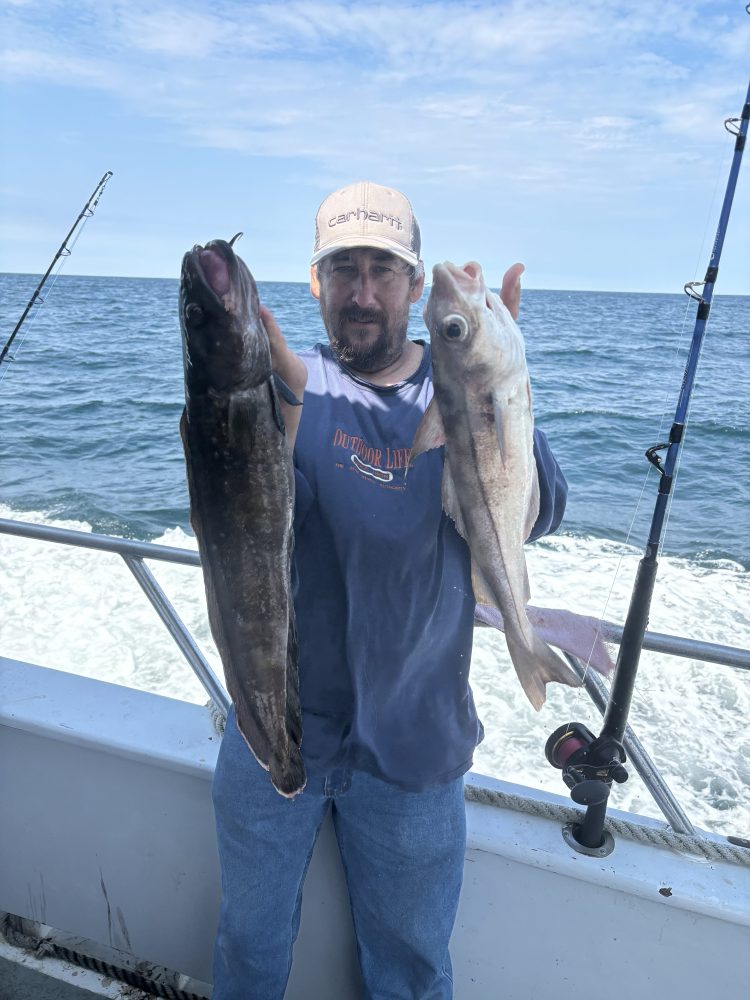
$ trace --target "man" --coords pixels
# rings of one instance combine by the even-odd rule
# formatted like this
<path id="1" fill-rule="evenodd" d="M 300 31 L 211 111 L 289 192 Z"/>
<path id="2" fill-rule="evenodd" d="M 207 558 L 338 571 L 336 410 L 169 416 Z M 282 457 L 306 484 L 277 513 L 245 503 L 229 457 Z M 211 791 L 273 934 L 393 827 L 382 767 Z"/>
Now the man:
<path id="1" fill-rule="evenodd" d="M 463 876 L 465 837 L 463 779 L 482 734 L 468 681 L 474 610 L 468 548 L 441 507 L 442 451 L 423 454 L 405 478 L 410 445 L 432 393 L 430 344 L 407 340 L 408 307 L 422 296 L 425 281 L 418 226 L 408 199 L 396 191 L 363 181 L 331 194 L 319 208 L 310 282 L 330 341 L 296 357 L 287 347 L 268 309 L 263 311 L 277 370 L 305 404 L 300 408 L 285 407 L 288 434 L 296 436 L 295 603 L 299 636 L 304 758 L 308 777 L 304 792 L 291 801 L 280 796 L 246 747 L 230 714 L 216 770 L 214 793 L 223 882 L 223 900 L 215 957 L 215 1000 L 282 1000 L 299 923 L 302 886 L 321 823 L 330 807 L 349 889 L 365 995 L 370 1000 L 445 1000 L 453 995 L 448 946 Z M 542 508 L 532 538 L 555 529 L 562 517 L 567 487 L 542 433 L 535 439 Z M 507 273 L 502 296 L 517 314 L 519 264 Z"/>

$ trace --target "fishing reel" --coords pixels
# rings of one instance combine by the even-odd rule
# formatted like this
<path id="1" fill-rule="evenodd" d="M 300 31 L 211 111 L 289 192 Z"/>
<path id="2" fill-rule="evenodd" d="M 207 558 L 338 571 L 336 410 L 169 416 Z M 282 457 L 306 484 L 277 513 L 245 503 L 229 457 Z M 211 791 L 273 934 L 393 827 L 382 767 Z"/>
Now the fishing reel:
<path id="1" fill-rule="evenodd" d="M 595 737 L 587 727 L 578 723 L 569 723 L 558 728 L 549 738 L 545 747 L 545 756 L 552 766 L 562 770 L 563 781 L 571 791 L 571 797 L 577 804 L 588 805 L 601 800 L 601 784 L 607 785 L 604 799 L 608 794 L 611 782 L 624 783 L 628 777 L 628 772 L 623 765 L 627 759 L 623 745 L 610 737 Z"/>
<path id="2" fill-rule="evenodd" d="M 603 828 L 606 806 L 612 782 L 622 783 L 628 779 L 628 770 L 623 766 L 627 759 L 624 748 L 618 740 L 605 735 L 597 737 L 584 725 L 577 723 L 567 723 L 553 732 L 545 744 L 545 756 L 552 766 L 562 771 L 562 777 L 574 802 L 587 807 L 583 823 L 570 824 L 562 831 L 566 841 L 578 851 L 603 856 L 610 853 L 614 846 L 612 838 Z"/>

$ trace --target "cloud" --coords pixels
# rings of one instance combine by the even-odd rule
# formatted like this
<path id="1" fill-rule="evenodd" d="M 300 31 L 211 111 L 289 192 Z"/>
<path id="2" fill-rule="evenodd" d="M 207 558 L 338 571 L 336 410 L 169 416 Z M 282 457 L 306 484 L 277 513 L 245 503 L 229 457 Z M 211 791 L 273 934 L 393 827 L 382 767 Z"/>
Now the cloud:
<path id="1" fill-rule="evenodd" d="M 8 79 L 56 81 L 64 80 L 69 84 L 73 83 L 96 88 L 110 89 L 111 71 L 106 63 L 65 53 L 20 48 L 0 50 L 0 73 Z"/>
<path id="2" fill-rule="evenodd" d="M 233 26 L 215 15 L 182 10 L 178 8 L 157 10 L 151 8 L 147 10 L 124 10 L 118 20 L 121 40 L 132 48 L 144 53 L 175 58 L 180 60 L 191 59 L 201 60 L 210 56 L 231 42 Z"/>
<path id="3" fill-rule="evenodd" d="M 674 167 L 674 142 L 684 143 L 686 155 L 696 155 L 708 142 L 695 127 L 735 111 L 718 107 L 734 86 L 736 66 L 729 66 L 724 42 L 738 33 L 733 21 L 704 1 L 659 3 L 604 1 L 594 4 L 522 0 L 503 3 L 356 3 L 338 2 L 240 3 L 222 0 L 211 3 L 78 2 L 10 5 L 9 46 L 0 59 L 0 70 L 7 82 L 52 81 L 60 94 L 70 85 L 108 93 L 128 113 L 164 123 L 165 137 L 178 145 L 236 152 L 250 156 L 303 158 L 325 173 L 345 161 L 352 169 L 375 173 L 402 157 L 408 172 L 429 176 L 479 177 L 500 169 L 522 184 L 596 183 L 598 190 L 608 190 L 622 167 L 649 153 L 652 177 Z M 714 32 L 696 34 L 696 27 L 712 11 Z"/>

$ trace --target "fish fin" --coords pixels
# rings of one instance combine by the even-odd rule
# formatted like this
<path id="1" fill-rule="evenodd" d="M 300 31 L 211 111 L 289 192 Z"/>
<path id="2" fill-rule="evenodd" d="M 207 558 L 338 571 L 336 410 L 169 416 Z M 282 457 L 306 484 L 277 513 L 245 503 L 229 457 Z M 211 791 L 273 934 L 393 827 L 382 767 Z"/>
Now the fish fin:
<path id="1" fill-rule="evenodd" d="M 602 623 L 598 619 L 561 609 L 540 608 L 529 605 L 526 610 L 528 619 L 532 626 L 545 641 L 562 649 L 605 676 L 610 675 L 615 666 L 603 637 Z"/>
<path id="2" fill-rule="evenodd" d="M 284 419 L 281 408 L 277 391 L 276 377 L 275 375 L 268 380 L 268 384 L 271 402 L 271 408 L 275 424 L 282 435 L 286 435 L 286 428 Z"/>
<path id="3" fill-rule="evenodd" d="M 282 378 L 275 371 L 273 374 L 273 382 L 278 393 L 285 402 L 293 406 L 303 406 L 302 402 L 296 395 Z"/>
<path id="4" fill-rule="evenodd" d="M 448 463 L 446 462 L 443 469 L 442 486 L 441 492 L 442 496 L 442 506 L 444 511 L 453 521 L 458 532 L 462 538 L 467 539 L 467 533 Z"/>
<path id="5" fill-rule="evenodd" d="M 496 610 L 500 615 L 502 621 L 502 616 L 497 604 L 497 600 L 488 584 L 484 575 L 476 560 L 472 556 L 471 563 L 471 567 L 472 587 L 476 603 L 487 606 Z"/>
<path id="6" fill-rule="evenodd" d="M 526 611 L 526 607 L 530 598 L 530 586 L 528 574 L 528 569 L 524 559 L 524 582 L 523 587 L 524 599 L 523 597 L 524 605 L 524 612 Z"/>
<path id="7" fill-rule="evenodd" d="M 298 748 L 301 744 L 302 734 L 301 707 L 299 689 L 298 656 L 298 641 L 293 604 L 290 603 L 290 610 L 287 647 L 286 680 L 287 708 L 287 730 L 294 745 Z"/>
<path id="8" fill-rule="evenodd" d="M 474 614 L 474 625 L 487 626 L 492 627 L 504 632 L 504 622 L 501 611 L 493 605 L 489 605 L 484 602 L 477 602 Z"/>
<path id="9" fill-rule="evenodd" d="M 188 426 L 188 422 L 187 407 L 183 407 L 179 423 L 179 431 L 183 446 L 186 458 L 186 465 L 188 476 L 190 472 Z"/>
<path id="10" fill-rule="evenodd" d="M 236 706 L 238 727 L 253 755 L 261 766 L 269 772 L 272 784 L 278 793 L 286 798 L 293 798 L 303 790 L 306 784 L 306 772 L 300 749 L 302 734 L 302 717 L 299 692 L 298 657 L 298 640 L 293 606 L 290 602 L 286 650 L 285 701 L 284 731 L 277 730 L 278 739 L 270 739 L 269 734 L 258 721 L 248 704 L 248 712 L 241 711 L 241 704 L 233 697 Z"/>
<path id="11" fill-rule="evenodd" d="M 286 726 L 287 744 L 283 753 L 277 750 L 271 759 L 269 768 L 272 782 L 277 791 L 284 797 L 291 798 L 303 790 L 306 784 L 306 773 L 300 750 L 302 735 L 302 717 L 299 692 L 298 657 L 298 640 L 293 605 L 290 604 L 290 610 L 287 647 L 286 676 Z"/>
<path id="12" fill-rule="evenodd" d="M 190 516 L 190 522 L 199 544 L 202 537 L 202 527 L 198 513 L 198 505 L 196 501 L 197 492 L 192 472 L 192 463 L 190 459 L 189 426 L 187 407 L 184 407 L 180 418 L 179 429 L 186 460 L 186 474 L 190 504 L 189 510 Z"/>
<path id="13" fill-rule="evenodd" d="M 553 681 L 576 687 L 582 684 L 575 672 L 531 629 L 531 643 L 520 642 L 506 631 L 506 639 L 510 656 L 522 687 L 535 710 L 540 711 L 546 699 L 546 684 Z"/>
<path id="14" fill-rule="evenodd" d="M 407 468 L 411 467 L 415 459 L 421 454 L 445 444 L 445 433 L 442 419 L 434 395 L 424 413 L 416 432 L 409 457 Z"/>
<path id="15" fill-rule="evenodd" d="M 487 579 L 477 560 L 472 555 L 471 566 L 472 587 L 476 604 L 484 607 L 485 611 L 490 613 L 495 620 L 486 622 L 504 631 L 503 615 L 499 605 L 499 601 Z M 523 561 L 523 593 L 521 602 L 517 598 L 515 586 L 508 587 L 510 597 L 517 620 L 522 622 L 526 617 L 526 607 L 529 597 L 529 586 L 528 573 L 523 553 L 520 554 Z M 512 615 L 510 606 L 507 611 Z"/>
<path id="16" fill-rule="evenodd" d="M 526 516 L 524 540 L 529 538 L 539 515 L 540 503 L 540 491 L 538 473 L 535 460 L 532 460 L 532 479 L 530 488 L 529 501 Z"/>

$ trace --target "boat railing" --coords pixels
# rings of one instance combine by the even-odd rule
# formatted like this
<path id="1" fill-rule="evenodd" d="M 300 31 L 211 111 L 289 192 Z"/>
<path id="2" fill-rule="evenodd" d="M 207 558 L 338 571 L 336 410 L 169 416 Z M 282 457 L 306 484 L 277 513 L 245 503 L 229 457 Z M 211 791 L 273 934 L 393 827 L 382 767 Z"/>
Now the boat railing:
<path id="1" fill-rule="evenodd" d="M 144 561 L 146 559 L 200 567 L 200 558 L 197 551 L 152 543 L 141 542 L 117 537 L 7 519 L 0 518 L 0 533 L 36 540 L 57 543 L 113 553 L 120 555 L 142 589 L 210 698 L 226 719 L 230 706 L 230 699 L 223 685 L 214 672 L 184 623 Z"/>
<path id="2" fill-rule="evenodd" d="M 46 525 L 0 518 L 0 533 L 34 540 L 57 543 L 118 554 L 128 567 L 212 701 L 225 719 L 230 707 L 229 696 L 182 620 L 146 564 L 145 559 L 196 567 L 201 566 L 198 551 Z M 647 632 L 642 646 L 645 650 L 748 670 L 750 666 L 750 650 L 666 634 Z M 653 762 L 629 726 L 623 741 L 630 760 L 675 833 L 695 835 L 695 830 Z M 577 659 L 566 652 L 566 656 L 598 710 L 604 714 L 608 697 L 608 688 L 595 672 L 588 669 Z M 623 629 L 610 622 L 601 622 L 601 634 L 604 641 L 619 644 Z"/>

